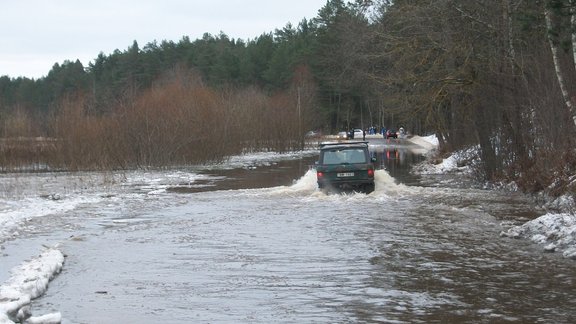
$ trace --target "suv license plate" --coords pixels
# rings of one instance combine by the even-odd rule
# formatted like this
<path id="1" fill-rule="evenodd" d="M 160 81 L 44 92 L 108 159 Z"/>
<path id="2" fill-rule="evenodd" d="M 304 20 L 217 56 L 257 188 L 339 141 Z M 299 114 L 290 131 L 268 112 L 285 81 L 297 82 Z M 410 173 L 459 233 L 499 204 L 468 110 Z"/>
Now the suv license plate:
<path id="1" fill-rule="evenodd" d="M 343 173 L 337 173 L 337 177 L 353 177 L 354 175 L 354 173 L 352 172 L 345 172 Z"/>

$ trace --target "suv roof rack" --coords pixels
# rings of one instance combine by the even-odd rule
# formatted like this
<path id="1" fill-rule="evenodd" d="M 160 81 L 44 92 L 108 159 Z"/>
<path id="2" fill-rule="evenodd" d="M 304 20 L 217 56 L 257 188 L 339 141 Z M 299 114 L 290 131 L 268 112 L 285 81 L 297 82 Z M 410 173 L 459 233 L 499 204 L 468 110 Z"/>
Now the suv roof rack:
<path id="1" fill-rule="evenodd" d="M 320 148 L 327 146 L 336 145 L 344 145 L 359 144 L 363 144 L 367 145 L 370 143 L 367 141 L 347 141 L 345 142 L 324 142 L 319 144 L 320 146 Z"/>

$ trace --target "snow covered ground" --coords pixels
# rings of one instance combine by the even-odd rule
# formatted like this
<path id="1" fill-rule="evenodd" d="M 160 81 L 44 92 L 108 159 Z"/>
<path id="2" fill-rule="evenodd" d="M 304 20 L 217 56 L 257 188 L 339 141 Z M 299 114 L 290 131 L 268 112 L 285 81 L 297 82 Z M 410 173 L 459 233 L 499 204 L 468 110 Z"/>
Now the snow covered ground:
<path id="1" fill-rule="evenodd" d="M 458 173 L 470 173 L 470 168 L 462 162 L 469 159 L 474 152 L 472 149 L 471 150 L 458 152 L 442 160 L 437 164 L 430 163 L 429 161 L 420 164 L 414 167 L 414 171 L 420 174 L 435 174 Z M 434 152 L 438 145 L 438 139 L 434 134 L 429 136 L 423 137 L 415 136 L 410 139 L 410 141 L 426 149 L 429 156 L 433 156 Z"/>
<path id="2" fill-rule="evenodd" d="M 41 316 L 31 316 L 29 305 L 32 299 L 36 298 L 43 294 L 46 290 L 50 281 L 61 271 L 64 261 L 64 256 L 61 251 L 56 248 L 48 248 L 38 256 L 11 270 L 12 277 L 0 287 L 0 323 L 26 322 L 30 324 L 39 323 L 48 324 L 61 322 L 61 313 L 48 314 Z"/>
<path id="3" fill-rule="evenodd" d="M 543 246 L 543 250 L 547 252 L 560 252 L 564 257 L 576 260 L 576 214 L 568 212 L 562 212 L 558 213 L 550 212 L 526 223 L 519 226 L 514 226 L 501 233 L 502 236 L 518 239 L 526 239 Z M 470 173 L 469 167 L 459 162 L 462 160 L 468 160 L 474 152 L 473 148 L 472 150 L 458 152 L 444 159 L 438 164 L 423 163 L 415 168 L 416 172 L 423 174 L 465 173 Z M 415 136 L 413 142 L 432 150 L 438 145 L 438 139 L 433 135 L 426 137 L 421 137 Z M 549 207 L 553 205 L 556 210 L 568 209 L 563 206 L 571 206 L 574 202 L 570 199 L 565 197 L 548 202 Z"/>

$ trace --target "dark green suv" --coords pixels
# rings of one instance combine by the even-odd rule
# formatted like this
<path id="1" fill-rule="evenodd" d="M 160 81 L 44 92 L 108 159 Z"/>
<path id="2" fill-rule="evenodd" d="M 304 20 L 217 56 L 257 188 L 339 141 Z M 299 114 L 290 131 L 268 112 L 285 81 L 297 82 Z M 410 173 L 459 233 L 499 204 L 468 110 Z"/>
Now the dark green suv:
<path id="1" fill-rule="evenodd" d="M 319 159 L 316 165 L 318 187 L 324 191 L 329 191 L 338 189 L 360 191 L 366 193 L 370 193 L 375 190 L 374 177 L 374 166 L 368 148 L 368 142 L 346 142 L 342 143 L 324 143 L 320 144 L 320 154 Z"/>

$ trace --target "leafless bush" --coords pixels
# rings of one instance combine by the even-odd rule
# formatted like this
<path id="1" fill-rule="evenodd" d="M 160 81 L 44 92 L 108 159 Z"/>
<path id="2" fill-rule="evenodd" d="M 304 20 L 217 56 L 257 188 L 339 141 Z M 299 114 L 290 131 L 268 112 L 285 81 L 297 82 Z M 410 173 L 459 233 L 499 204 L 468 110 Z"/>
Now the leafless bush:
<path id="1" fill-rule="evenodd" d="M 56 154 L 55 143 L 54 139 L 43 137 L 39 129 L 38 124 L 24 109 L 18 108 L 13 111 L 2 116 L 0 128 L 0 171 L 6 171 L 17 170 L 36 171 L 41 170 L 46 168 L 47 162 L 53 160 Z"/>
<path id="2" fill-rule="evenodd" d="M 19 156 L 15 161 L 0 160 L 3 167 L 35 163 L 46 165 L 50 169 L 83 170 L 108 170 L 134 168 L 151 168 L 178 166 L 219 161 L 228 156 L 248 151 L 272 150 L 283 151 L 299 149 L 310 108 L 308 96 L 304 102 L 302 93 L 287 92 L 269 96 L 258 88 L 215 90 L 206 86 L 197 75 L 179 69 L 168 74 L 152 87 L 133 99 L 122 100 L 120 105 L 107 114 L 97 115 L 89 113 L 89 101 L 84 97 L 68 98 L 61 103 L 51 122 L 51 130 L 54 140 L 49 147 L 49 154 L 38 155 L 30 145 L 18 146 L 23 152 L 16 154 L 14 146 L 2 146 L 3 156 Z"/>
<path id="3" fill-rule="evenodd" d="M 2 124 L 0 128 L 2 131 L 2 137 L 5 138 L 32 137 L 38 136 L 38 134 L 34 134 L 35 124 L 33 120 L 28 113 L 27 113 L 22 109 L 16 109 L 16 110 L 2 117 Z"/>

